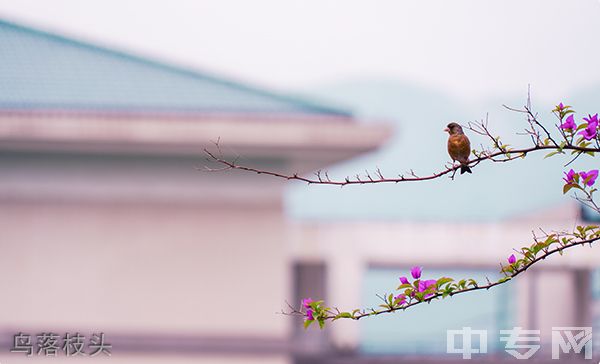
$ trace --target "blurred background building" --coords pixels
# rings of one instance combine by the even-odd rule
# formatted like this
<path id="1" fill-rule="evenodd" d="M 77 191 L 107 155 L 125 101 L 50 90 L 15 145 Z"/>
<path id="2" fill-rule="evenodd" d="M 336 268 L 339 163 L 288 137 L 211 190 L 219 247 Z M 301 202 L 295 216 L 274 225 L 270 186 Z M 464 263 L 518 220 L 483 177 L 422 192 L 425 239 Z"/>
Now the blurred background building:
<path id="1" fill-rule="evenodd" d="M 271 178 L 236 172 L 207 173 L 196 169 L 206 165 L 203 148 L 263 169 L 304 173 L 327 167 L 336 178 L 379 166 L 387 173 L 402 173 L 402 168 L 416 167 L 424 174 L 446 162 L 443 128 L 449 119 L 466 120 L 479 110 L 461 109 L 454 100 L 434 92 L 392 82 L 347 82 L 292 96 L 267 91 L 204 73 L 49 33 L 7 21 L 0 21 L 0 267 L 2 363 L 34 362 L 45 358 L 9 352 L 14 333 L 104 332 L 113 349 L 113 360 L 130 363 L 278 363 L 463 362 L 458 356 L 446 354 L 446 330 L 468 326 L 489 330 L 490 354 L 476 360 L 494 362 L 509 360 L 497 332 L 517 326 L 542 331 L 542 350 L 535 358 L 549 361 L 551 327 L 600 325 L 600 277 L 596 270 L 600 254 L 587 246 L 552 259 L 503 287 L 418 307 L 408 312 L 353 322 L 336 322 L 323 331 L 302 329 L 299 321 L 277 314 L 289 301 L 296 305 L 302 297 L 322 298 L 341 309 L 378 306 L 376 294 L 390 292 L 413 265 L 423 265 L 425 277 L 497 278 L 498 264 L 516 248 L 530 241 L 532 228 L 569 228 L 582 219 L 577 205 L 560 199 L 560 162 L 534 157 L 506 166 L 479 165 L 473 175 L 412 186 L 358 186 L 345 189 L 287 183 Z M 594 107 L 598 92 L 586 92 L 586 107 Z M 499 132 L 512 132 L 517 124 L 500 123 Z M 535 180 L 536 175 L 557 177 L 550 181 Z M 77 361 L 63 356 L 49 361 Z"/>
<path id="2" fill-rule="evenodd" d="M 2 237 L 3 344 L 2 361 L 15 362 L 22 356 L 7 353 L 12 332 L 105 332 L 114 349 L 114 359 L 131 354 L 129 362 L 188 362 L 182 355 L 193 354 L 193 362 L 290 362 L 289 320 L 278 313 L 292 294 L 292 258 L 289 253 L 283 204 L 284 183 L 274 179 L 262 179 L 248 174 L 212 173 L 196 170 L 207 165 L 202 148 L 219 152 L 211 142 L 221 138 L 223 157 L 243 159 L 262 168 L 306 172 L 378 148 L 390 133 L 386 127 L 359 125 L 349 113 L 308 103 L 205 75 L 1 21 L 0 26 L 1 63 L 0 124 L 0 229 Z"/>

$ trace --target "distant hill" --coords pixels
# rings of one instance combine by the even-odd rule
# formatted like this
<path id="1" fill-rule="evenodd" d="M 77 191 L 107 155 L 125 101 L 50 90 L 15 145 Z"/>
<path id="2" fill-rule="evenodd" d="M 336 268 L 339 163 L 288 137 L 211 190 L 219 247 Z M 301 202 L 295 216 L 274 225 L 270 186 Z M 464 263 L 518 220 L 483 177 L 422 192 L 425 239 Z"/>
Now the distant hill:
<path id="1" fill-rule="evenodd" d="M 454 181 L 444 178 L 428 182 L 338 187 L 292 184 L 287 195 L 287 209 L 292 217 L 303 219 L 386 219 L 413 220 L 482 221 L 496 220 L 555 206 L 568 201 L 570 197 L 562 196 L 562 173 L 567 159 L 551 158 L 546 160 L 541 153 L 522 160 L 499 164 L 485 163 L 475 167 L 473 175 L 458 175 Z M 502 103 L 518 107 L 525 104 L 525 97 L 514 96 L 507 100 L 491 100 L 478 105 L 466 105 L 440 92 L 398 81 L 362 80 L 323 86 L 304 93 L 305 97 L 318 99 L 354 111 L 356 115 L 368 121 L 385 121 L 395 126 L 395 135 L 388 145 L 378 152 L 331 168 L 329 174 L 341 177 L 379 168 L 389 177 L 414 169 L 419 176 L 442 170 L 449 160 L 446 149 L 447 136 L 442 130 L 449 121 L 456 120 L 462 122 L 484 118 L 486 112 L 490 112 L 490 127 L 512 143 L 527 144 L 527 138 L 515 136 L 515 131 L 522 131 L 526 124 L 522 115 L 503 109 Z M 578 93 L 574 98 L 582 105 L 593 104 L 600 94 L 597 90 Z M 553 121 L 551 113 L 552 105 L 534 105 L 543 119 Z M 584 169 L 595 165 L 590 158 L 586 161 L 578 162 L 572 167 Z M 472 145 L 477 146 L 488 141 L 470 132 Z"/>

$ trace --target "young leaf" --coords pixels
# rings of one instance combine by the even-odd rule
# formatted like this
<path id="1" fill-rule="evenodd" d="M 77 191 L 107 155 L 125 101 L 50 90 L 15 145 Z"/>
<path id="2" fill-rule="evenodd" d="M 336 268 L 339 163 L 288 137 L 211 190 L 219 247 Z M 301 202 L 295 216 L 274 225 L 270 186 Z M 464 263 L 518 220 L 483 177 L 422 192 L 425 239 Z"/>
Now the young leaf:
<path id="1" fill-rule="evenodd" d="M 454 281 L 452 278 L 445 277 L 441 277 L 443 278 L 438 279 L 436 283 L 437 287 L 439 288 L 448 283 Z"/>
<path id="2" fill-rule="evenodd" d="M 320 329 L 323 329 L 325 326 L 325 320 L 321 318 L 319 318 L 318 321 Z"/>
<path id="3" fill-rule="evenodd" d="M 334 321 L 341 318 L 351 318 L 354 316 L 349 312 L 340 312 L 340 313 L 336 315 L 333 319 Z"/>
<path id="4" fill-rule="evenodd" d="M 304 329 L 306 329 L 315 321 L 313 320 L 305 320 L 303 324 Z"/>

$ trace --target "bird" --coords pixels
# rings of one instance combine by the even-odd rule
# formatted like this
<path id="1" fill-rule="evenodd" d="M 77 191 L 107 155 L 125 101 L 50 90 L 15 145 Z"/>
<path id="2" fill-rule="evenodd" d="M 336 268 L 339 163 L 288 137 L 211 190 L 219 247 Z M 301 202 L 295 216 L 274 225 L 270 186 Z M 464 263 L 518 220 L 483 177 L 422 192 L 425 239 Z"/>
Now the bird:
<path id="1" fill-rule="evenodd" d="M 462 128 L 457 122 L 450 122 L 444 130 L 444 131 L 449 133 L 448 144 L 448 152 L 453 161 L 458 161 L 461 166 L 461 174 L 464 174 L 465 172 L 472 173 L 472 172 L 468 165 L 471 151 L 470 142 L 468 138 L 464 133 Z"/>

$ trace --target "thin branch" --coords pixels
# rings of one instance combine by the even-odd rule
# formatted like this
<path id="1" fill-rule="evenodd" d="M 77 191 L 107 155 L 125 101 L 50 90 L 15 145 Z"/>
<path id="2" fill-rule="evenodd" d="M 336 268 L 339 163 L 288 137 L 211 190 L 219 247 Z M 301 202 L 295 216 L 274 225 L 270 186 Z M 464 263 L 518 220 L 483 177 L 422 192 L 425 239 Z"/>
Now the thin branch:
<path id="1" fill-rule="evenodd" d="M 585 234 L 577 240 L 571 240 L 566 243 L 560 239 L 568 237 L 572 239 L 579 236 L 577 233 L 570 233 L 565 236 L 564 233 L 558 233 L 549 234 L 543 232 L 545 238 L 554 237 L 553 243 L 560 245 L 553 249 L 549 249 L 550 244 L 540 250 L 544 253 L 536 257 L 525 260 L 525 264 L 513 270 L 508 275 L 506 267 L 500 264 L 501 272 L 505 274 L 504 278 L 496 282 L 492 282 L 486 277 L 487 285 L 479 285 L 475 282 L 473 286 L 453 291 L 447 295 L 452 296 L 482 290 L 488 290 L 494 287 L 504 284 L 523 273 L 536 264 L 557 253 L 562 254 L 563 251 L 577 246 L 582 246 L 586 244 L 592 244 L 600 239 L 600 230 L 594 226 L 595 232 L 589 235 L 590 239 Z M 418 305 L 430 302 L 437 299 L 446 297 L 443 292 L 438 292 L 427 298 L 421 300 L 408 298 L 407 304 L 392 305 L 380 310 L 376 310 L 372 308 L 367 310 L 355 310 L 351 317 L 346 317 L 354 320 L 358 320 L 365 317 L 389 313 L 401 310 L 405 310 Z M 322 318 L 326 320 L 334 320 L 340 318 L 327 310 L 328 315 Z M 295 309 L 287 314 L 291 315 L 306 315 L 300 310 Z M 378 297 L 386 302 L 384 297 L 378 295 Z M 540 244 L 537 240 L 537 236 L 535 244 Z"/>
<path id="2" fill-rule="evenodd" d="M 352 179 L 348 177 L 342 180 L 333 180 L 328 177 L 324 179 L 304 177 L 297 174 L 285 174 L 281 173 L 238 164 L 234 161 L 230 161 L 221 156 L 218 156 L 207 149 L 204 149 L 208 159 L 221 165 L 221 168 L 216 169 L 205 167 L 202 169 L 210 172 L 230 170 L 239 170 L 256 173 L 288 180 L 294 180 L 304 182 L 310 184 L 333 185 L 342 186 L 360 184 L 391 183 L 410 182 L 433 180 L 449 174 L 460 169 L 460 165 L 455 165 L 444 170 L 427 176 L 416 177 L 414 176 L 407 177 L 403 176 L 396 178 L 385 178 L 379 168 L 376 171 L 378 178 Z M 537 145 L 529 148 L 515 149 L 510 149 L 506 151 L 499 151 L 489 154 L 485 153 L 476 158 L 469 161 L 468 166 L 473 167 L 484 161 L 490 160 L 494 162 L 506 162 L 521 158 L 530 153 L 544 150 L 548 151 L 557 150 L 571 150 L 581 152 L 600 152 L 600 148 L 579 147 L 572 145 L 568 145 L 562 148 L 552 145 Z M 495 159 L 502 156 L 506 158 Z M 512 156 L 506 157 L 507 153 Z"/>
<path id="3" fill-rule="evenodd" d="M 586 145 L 576 145 L 572 144 L 573 135 L 567 136 L 561 128 L 557 126 L 562 140 L 560 144 L 554 139 L 548 130 L 538 119 L 537 114 L 532 111 L 530 89 L 528 88 L 527 102 L 523 109 L 513 108 L 503 104 L 506 109 L 526 115 L 528 126 L 525 130 L 525 134 L 531 137 L 532 145 L 528 148 L 512 149 L 506 144 L 502 143 L 500 137 L 491 132 L 488 126 L 488 114 L 481 122 L 469 122 L 466 128 L 479 135 L 483 136 L 491 141 L 492 150 L 486 149 L 482 146 L 480 151 L 473 150 L 474 159 L 470 160 L 466 165 L 472 168 L 483 162 L 488 160 L 502 163 L 525 157 L 528 153 L 546 150 L 562 154 L 566 151 L 572 151 L 575 156 L 565 166 L 569 165 L 583 154 L 589 153 L 600 152 L 600 144 L 596 138 L 596 147 L 590 147 Z M 352 177 L 349 176 L 339 180 L 332 180 L 326 172 L 317 171 L 314 178 L 299 175 L 298 173 L 286 174 L 238 164 L 237 159 L 233 160 L 224 157 L 218 141 L 215 142 L 217 153 L 204 149 L 209 161 L 219 164 L 221 168 L 211 168 L 205 167 L 204 170 L 214 172 L 220 172 L 234 169 L 266 175 L 283 179 L 300 181 L 304 183 L 342 186 L 355 184 L 360 185 L 366 184 L 410 182 L 431 180 L 446 176 L 453 180 L 461 166 L 452 164 L 446 166 L 444 170 L 425 176 L 419 176 L 411 169 L 407 177 L 403 174 L 393 178 L 386 178 L 378 167 L 373 175 L 367 170 L 363 176 L 357 174 Z M 544 141 L 541 136 L 542 131 L 546 136 Z"/>

